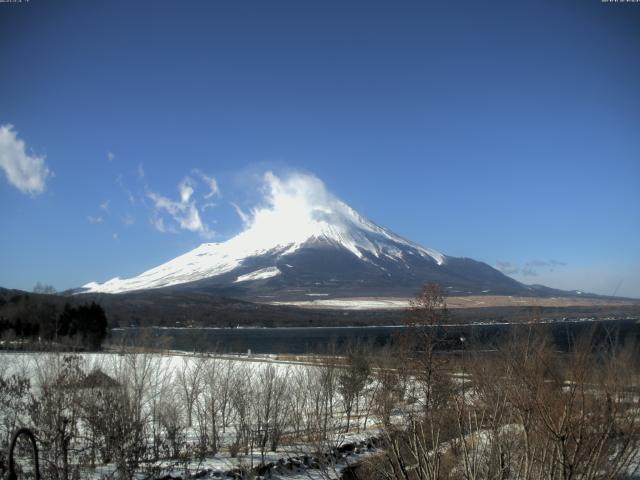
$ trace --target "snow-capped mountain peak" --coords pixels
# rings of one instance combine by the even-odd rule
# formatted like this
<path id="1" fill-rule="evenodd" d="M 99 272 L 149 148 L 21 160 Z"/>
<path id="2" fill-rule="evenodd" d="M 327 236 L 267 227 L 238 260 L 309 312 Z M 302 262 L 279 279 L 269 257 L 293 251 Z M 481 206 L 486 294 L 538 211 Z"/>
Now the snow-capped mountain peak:
<path id="1" fill-rule="evenodd" d="M 268 172 L 265 176 L 265 205 L 254 209 L 246 220 L 244 230 L 229 240 L 219 243 L 206 243 L 164 264 L 146 271 L 135 277 L 124 279 L 117 277 L 104 283 L 91 282 L 83 286 L 83 292 L 95 292 L 116 293 L 134 290 L 158 288 L 206 279 L 229 273 L 244 266 L 250 260 L 265 256 L 276 260 L 293 254 L 306 246 L 319 244 L 330 245 L 349 252 L 357 259 L 375 265 L 378 258 L 402 263 L 407 255 L 418 256 L 438 266 L 444 265 L 447 257 L 437 251 L 425 248 L 404 239 L 366 219 L 346 204 L 328 192 L 321 181 L 314 177 L 298 174 L 283 180 Z M 246 282 L 276 277 L 282 273 L 274 264 L 248 273 L 240 272 L 234 282 Z"/>

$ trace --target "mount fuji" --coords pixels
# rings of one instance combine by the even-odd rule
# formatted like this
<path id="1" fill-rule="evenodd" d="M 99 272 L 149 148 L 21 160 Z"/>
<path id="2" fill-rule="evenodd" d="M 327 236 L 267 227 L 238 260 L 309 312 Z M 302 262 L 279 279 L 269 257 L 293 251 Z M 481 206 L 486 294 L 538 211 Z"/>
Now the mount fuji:
<path id="1" fill-rule="evenodd" d="M 308 175 L 296 174 L 283 180 L 268 172 L 265 176 L 266 204 L 248 214 L 239 211 L 245 222 L 245 229 L 239 234 L 222 243 L 206 243 L 176 258 L 131 278 L 115 278 L 103 283 L 91 282 L 78 289 L 76 293 L 118 293 L 154 289 L 190 290 L 218 292 L 223 289 L 226 295 L 263 300 L 306 300 L 325 297 L 412 296 L 426 282 L 438 282 L 451 294 L 544 295 L 560 292 L 546 287 L 524 285 L 484 263 L 467 258 L 452 257 L 409 241 L 370 221 L 327 191 L 322 181 Z"/>

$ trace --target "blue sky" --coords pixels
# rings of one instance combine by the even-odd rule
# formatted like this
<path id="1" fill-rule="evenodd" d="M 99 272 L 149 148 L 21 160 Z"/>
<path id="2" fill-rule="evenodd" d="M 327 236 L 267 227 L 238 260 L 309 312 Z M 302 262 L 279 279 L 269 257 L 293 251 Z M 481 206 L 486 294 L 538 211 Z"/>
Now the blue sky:
<path id="1" fill-rule="evenodd" d="M 525 282 L 640 297 L 640 3 L 602 3 L 598 0 L 553 1 L 361 2 L 325 1 L 48 2 L 35 0 L 0 4 L 0 286 L 31 289 L 38 280 L 62 289 L 139 273 L 207 241 L 222 241 L 240 231 L 242 224 L 233 203 L 247 211 L 260 200 L 259 176 L 266 170 L 308 172 L 321 178 L 330 190 L 372 220 L 412 240 L 450 255 L 471 257 L 489 263 Z"/>

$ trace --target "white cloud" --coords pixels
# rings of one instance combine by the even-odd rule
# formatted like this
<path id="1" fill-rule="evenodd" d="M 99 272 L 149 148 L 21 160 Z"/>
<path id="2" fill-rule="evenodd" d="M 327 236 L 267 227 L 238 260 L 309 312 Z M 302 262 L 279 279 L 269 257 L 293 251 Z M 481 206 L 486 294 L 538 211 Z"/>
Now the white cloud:
<path id="1" fill-rule="evenodd" d="M 145 177 L 145 172 L 143 167 L 142 164 L 138 164 L 137 170 L 138 178 L 140 179 L 144 179 Z"/>
<path id="2" fill-rule="evenodd" d="M 125 215 L 122 220 L 125 225 L 130 226 L 128 225 L 133 225 L 135 222 L 135 216 L 132 214 L 129 213 Z"/>
<path id="3" fill-rule="evenodd" d="M 99 208 L 104 211 L 107 212 L 109 211 L 110 204 L 110 200 L 105 200 L 99 204 Z"/>
<path id="4" fill-rule="evenodd" d="M 318 223 L 335 212 L 339 213 L 335 218 L 348 218 L 354 214 L 350 207 L 329 192 L 322 181 L 315 176 L 301 173 L 293 173 L 280 177 L 271 172 L 266 172 L 262 177 L 262 200 L 258 206 L 251 209 L 250 214 L 245 213 L 238 205 L 231 203 L 243 222 L 245 230 L 264 240 L 269 239 L 270 244 L 283 244 L 309 238 L 317 232 Z"/>
<path id="5" fill-rule="evenodd" d="M 251 216 L 243 211 L 236 203 L 232 202 L 230 202 L 233 207 L 243 223 L 246 227 L 250 222 L 251 220 Z"/>
<path id="6" fill-rule="evenodd" d="M 150 221 L 151 225 L 158 231 L 162 233 L 177 233 L 177 231 L 172 227 L 166 226 L 164 220 L 161 216 L 157 216 L 150 219 Z"/>
<path id="7" fill-rule="evenodd" d="M 206 181 L 208 181 L 210 192 L 204 196 L 206 199 L 210 198 L 214 196 L 219 197 L 221 197 L 221 194 L 216 179 L 212 177 L 211 177 Z"/>
<path id="8" fill-rule="evenodd" d="M 34 195 L 41 194 L 45 189 L 47 177 L 52 174 L 45 163 L 45 156 L 31 155 L 27 153 L 24 141 L 17 138 L 17 134 L 12 124 L 0 125 L 0 167 L 5 173 L 8 182 L 22 192 Z"/>
<path id="9" fill-rule="evenodd" d="M 98 224 L 103 223 L 104 220 L 103 217 L 99 216 L 92 216 L 90 215 L 86 217 L 90 224 Z"/>
<path id="10" fill-rule="evenodd" d="M 110 150 L 108 153 L 107 151 L 107 158 L 109 162 L 112 162 L 114 160 L 115 156 Z"/>
<path id="11" fill-rule="evenodd" d="M 193 180 L 187 177 L 181 181 L 178 187 L 179 189 L 181 199 L 181 203 L 188 203 L 190 199 L 194 192 Z"/>
<path id="12" fill-rule="evenodd" d="M 119 235 L 117 233 L 113 233 L 112 236 L 112 238 L 116 241 L 120 240 L 119 239 Z"/>
<path id="13" fill-rule="evenodd" d="M 179 200 L 174 200 L 151 190 L 147 187 L 146 196 L 152 203 L 152 215 L 150 222 L 155 229 L 163 233 L 168 232 L 175 233 L 179 230 L 184 230 L 196 233 L 207 239 L 213 238 L 216 234 L 203 219 L 202 215 L 206 210 L 216 207 L 217 203 L 213 201 L 206 201 L 214 197 L 221 197 L 219 188 L 216 179 L 197 169 L 192 169 L 190 175 L 183 178 L 177 185 Z M 196 195 L 196 191 L 201 189 L 206 187 L 206 193 L 202 195 Z M 144 178 L 144 173 L 139 165 L 139 177 Z M 118 183 L 122 183 L 120 178 Z"/>
<path id="14" fill-rule="evenodd" d="M 221 198 L 221 193 L 218 184 L 217 180 L 212 176 L 207 175 L 201 171 L 196 168 L 193 172 L 197 174 L 207 186 L 209 188 L 209 192 L 203 196 L 207 199 L 214 197 Z"/>
<path id="15" fill-rule="evenodd" d="M 161 216 L 162 212 L 167 213 L 180 229 L 197 233 L 206 238 L 212 238 L 215 234 L 202 220 L 196 202 L 193 198 L 195 190 L 194 184 L 191 178 L 187 177 L 178 184 L 178 190 L 180 194 L 180 201 L 175 201 L 151 191 L 147 192 L 147 196 L 153 203 L 155 209 L 152 224 L 158 231 L 165 232 L 170 231 Z"/>

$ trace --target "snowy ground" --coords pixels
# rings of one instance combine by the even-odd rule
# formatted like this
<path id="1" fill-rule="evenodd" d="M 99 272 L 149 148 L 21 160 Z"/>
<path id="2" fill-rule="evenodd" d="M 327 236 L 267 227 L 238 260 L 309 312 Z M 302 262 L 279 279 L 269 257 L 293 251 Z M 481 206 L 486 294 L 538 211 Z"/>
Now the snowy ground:
<path id="1" fill-rule="evenodd" d="M 264 459 L 266 464 L 272 463 L 269 479 L 302 479 L 339 478 L 344 468 L 358 462 L 374 451 L 367 447 L 368 439 L 375 437 L 380 433 L 372 420 L 368 428 L 359 432 L 337 433 L 326 445 L 328 451 L 349 443 L 355 446 L 353 451 L 343 452 L 320 467 L 311 462 L 311 466 L 305 464 L 305 457 L 311 458 L 319 445 L 301 444 L 280 446 L 276 452 L 267 452 Z M 269 356 L 261 358 L 246 356 L 198 356 L 177 352 L 162 354 L 139 354 L 139 358 L 145 357 L 144 362 L 140 362 L 134 367 L 139 371 L 149 368 L 154 376 L 162 377 L 159 381 L 169 383 L 176 382 L 180 372 L 192 367 L 203 358 L 211 359 L 223 367 L 228 364 L 240 365 L 243 372 L 258 375 L 268 364 L 277 369 L 279 375 L 286 376 L 302 369 L 314 368 L 313 364 L 299 361 L 283 362 Z M 232 458 L 228 449 L 223 447 L 218 454 L 203 459 L 180 462 L 169 460 L 155 464 L 155 476 L 161 477 L 167 475 L 184 478 L 195 475 L 199 478 L 223 478 L 230 472 L 256 467 L 263 461 L 258 450 Z M 30 378 L 36 389 L 44 376 L 57 367 L 63 354 L 44 353 L 0 352 L 0 364 L 4 378 L 14 374 Z M 91 353 L 81 355 L 83 371 L 90 372 L 97 369 L 123 382 L 122 375 L 136 373 L 125 369 L 123 364 L 136 354 Z M 103 478 L 113 476 L 115 465 L 107 464 L 98 467 L 90 473 L 85 471 L 85 475 L 95 478 Z M 235 431 L 232 426 L 221 438 L 223 445 L 230 444 Z M 195 427 L 186 431 L 187 442 L 196 443 L 197 432 Z M 150 397 L 156 395 L 148 391 Z M 341 425 L 341 421 L 337 421 L 336 426 Z"/>
<path id="2" fill-rule="evenodd" d="M 594 298 L 564 297 L 546 297 L 548 298 L 493 295 L 485 295 L 453 296 L 447 297 L 447 307 L 452 308 L 471 308 L 513 306 L 563 307 L 580 306 L 629 305 L 638 305 L 639 301 L 620 299 L 613 300 L 609 298 L 604 299 Z M 399 297 L 359 297 L 355 298 L 314 298 L 309 300 L 276 302 L 268 302 L 274 305 L 293 305 L 307 308 L 353 310 L 386 309 L 404 309 L 410 307 L 410 299 Z"/>

